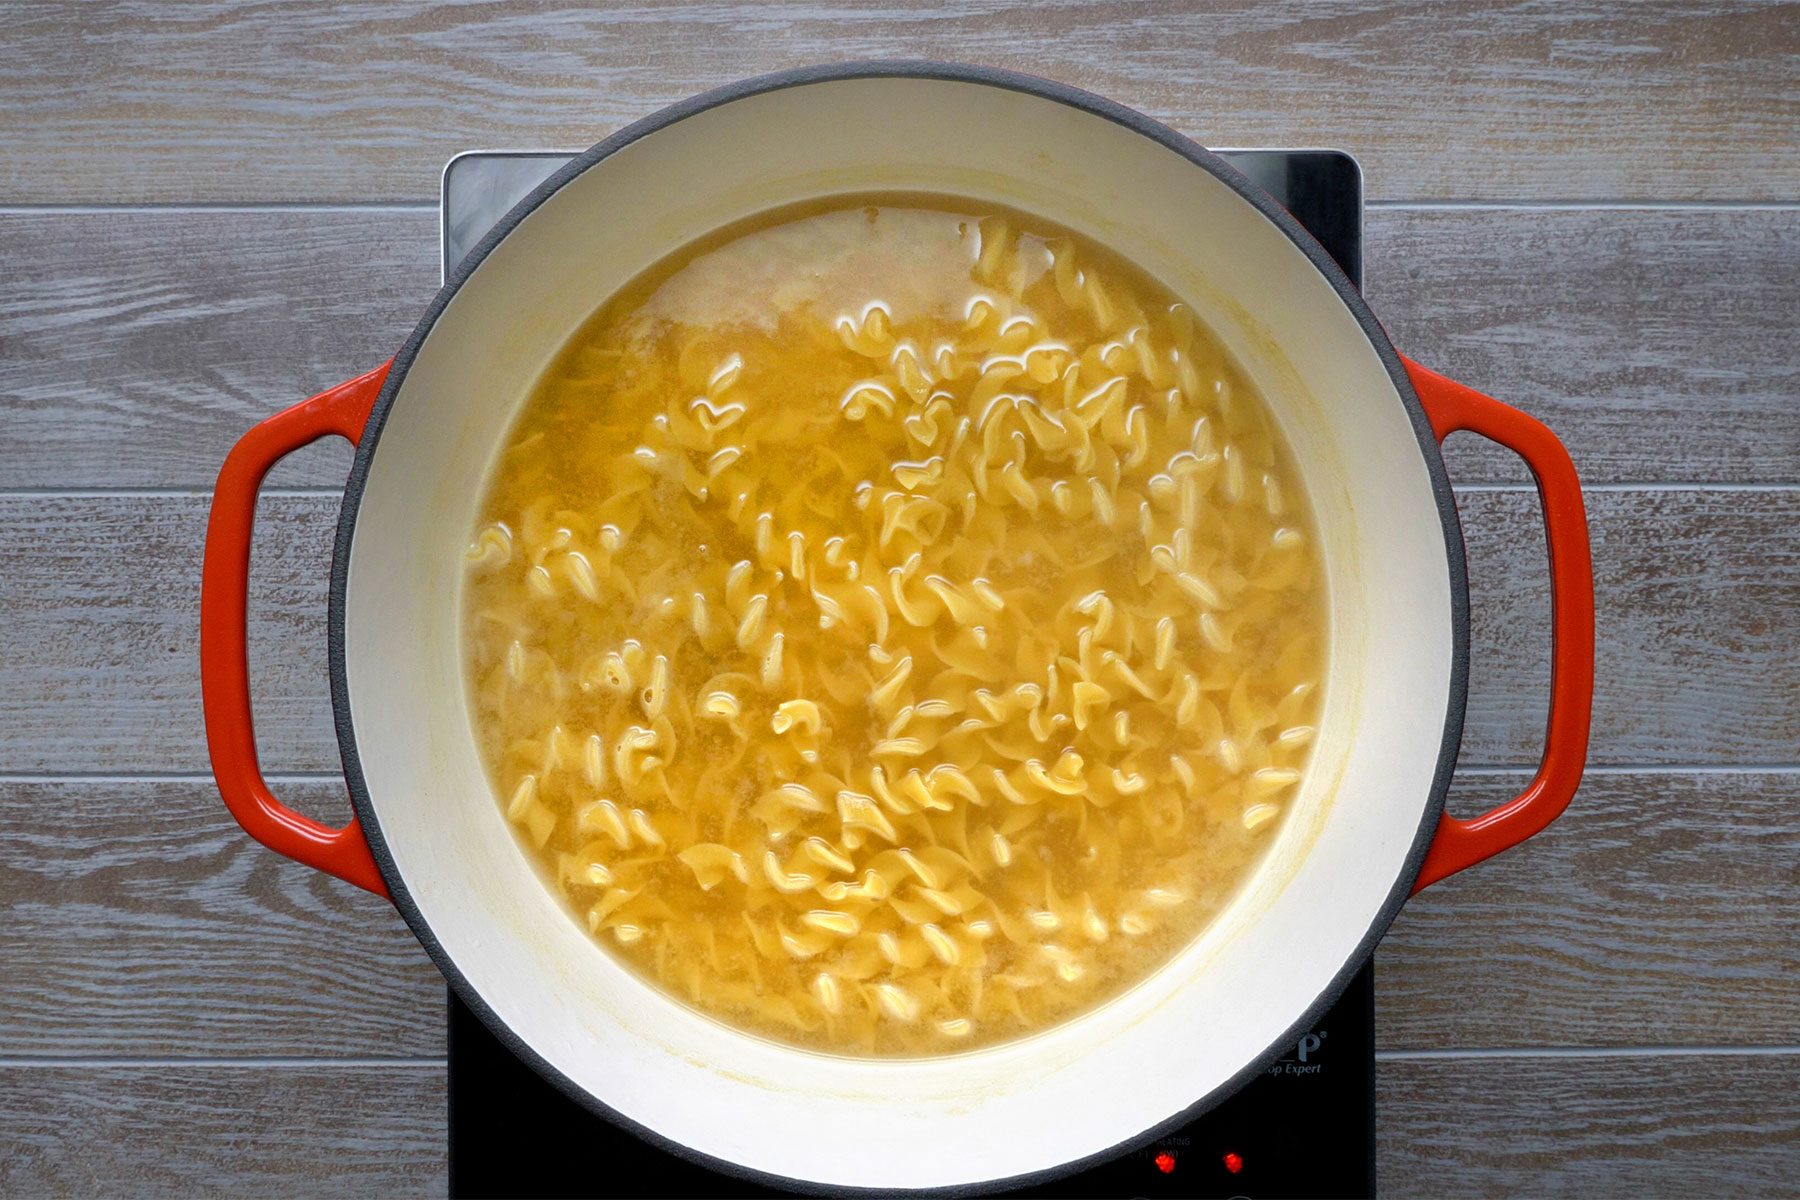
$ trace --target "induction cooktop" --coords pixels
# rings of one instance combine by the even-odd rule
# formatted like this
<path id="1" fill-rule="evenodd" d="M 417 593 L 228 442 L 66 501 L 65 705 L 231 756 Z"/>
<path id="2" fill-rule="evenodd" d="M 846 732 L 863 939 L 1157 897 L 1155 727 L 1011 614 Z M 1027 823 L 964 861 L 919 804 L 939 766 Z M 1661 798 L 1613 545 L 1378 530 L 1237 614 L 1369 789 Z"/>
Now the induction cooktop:
<path id="1" fill-rule="evenodd" d="M 1270 1066 L 1221 1103 L 1147 1146 L 1017 1195 L 1053 1197 L 1361 1197 L 1375 1194 L 1373 967 L 1366 963 L 1334 1006 Z M 452 994 L 449 1003 L 449 1188 L 454 1197 L 721 1197 L 783 1194 L 668 1153 L 578 1105 L 520 1061 Z M 1352 157 L 1337 151 L 1258 149 L 1219 152 L 1291 211 L 1359 287 L 1362 274 L 1362 192 L 1360 170 Z M 446 275 L 508 210 L 573 155 L 565 151 L 481 151 L 458 155 L 445 168 L 441 192 L 441 247 Z"/>

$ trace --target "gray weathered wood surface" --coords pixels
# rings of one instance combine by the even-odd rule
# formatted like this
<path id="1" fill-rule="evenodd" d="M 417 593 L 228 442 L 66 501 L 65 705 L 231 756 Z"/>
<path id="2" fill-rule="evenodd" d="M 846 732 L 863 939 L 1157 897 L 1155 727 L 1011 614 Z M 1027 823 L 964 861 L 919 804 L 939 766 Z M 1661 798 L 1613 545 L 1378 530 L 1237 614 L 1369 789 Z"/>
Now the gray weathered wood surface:
<path id="1" fill-rule="evenodd" d="M 1405 908 L 1377 955 L 1378 1045 L 1382 1050 L 1449 1052 L 1461 1047 L 1800 1046 L 1800 915 L 1794 902 L 1800 873 L 1800 775 L 1778 771 L 1679 773 L 1601 768 L 1587 779 L 1577 802 L 1547 835 L 1429 890 Z M 1526 775 L 1482 772 L 1460 778 L 1449 799 L 1454 811 L 1477 812 L 1516 795 Z"/>
<path id="2" fill-rule="evenodd" d="M 353 1064 L 326 1062 L 234 1065 L 39 1063 L 0 1071 L 1 1194 L 17 1198 L 50 1195 L 245 1196 L 405 1196 L 442 1194 L 448 1189 L 444 1142 L 445 1074 L 441 1063 Z"/>
<path id="3" fill-rule="evenodd" d="M 372 898 L 263 850 L 231 822 L 209 780 L 84 779 L 0 784 L 0 890 L 15 900 L 0 933 L 0 961 L 31 964 L 0 989 L 0 1047 L 5 1055 L 119 1058 L 155 1052 L 182 1058 L 249 1056 L 435 1057 L 444 1054 L 443 980 L 396 913 Z M 276 779 L 272 786 L 295 807 L 336 823 L 348 814 L 341 781 Z"/>
<path id="4" fill-rule="evenodd" d="M 1800 1058 L 1793 1055 L 1671 1054 L 1654 1055 L 1477 1057 L 1471 1056 L 1381 1062 L 1378 1081 L 1378 1174 L 1382 1194 L 1427 1197 L 1567 1196 L 1581 1198 L 1788 1196 L 1796 1190 L 1795 1147 L 1800 1141 Z"/>
<path id="5" fill-rule="evenodd" d="M 0 729 L 0 1194 L 432 1194 L 445 1190 L 442 983 L 394 914 L 371 898 L 271 856 L 234 830 L 206 779 L 195 672 L 196 577 L 209 486 L 227 447 L 254 419 L 389 355 L 436 286 L 435 174 L 450 153 L 477 145 L 580 145 L 689 92 L 766 68 L 852 57 L 929 55 L 1023 67 L 1108 93 L 1213 144 L 1340 144 L 1360 156 L 1368 176 L 1368 294 L 1407 352 L 1542 416 L 1567 440 L 1589 486 L 1600 599 L 1595 771 L 1567 817 L 1535 842 L 1425 893 L 1402 914 L 1377 960 L 1381 1182 L 1386 1195 L 1800 1194 L 1800 593 L 1800 9 L 1784 3 L 1300 3 L 942 0 L 929 5 L 640 3 L 628 7 L 200 2 L 177 7 L 0 1 Z M 1452 807 L 1473 812 L 1520 786 L 1541 736 L 1548 608 L 1535 503 L 1506 454 L 1462 436 L 1448 448 L 1469 540 L 1475 623 L 1470 729 Z M 260 737 L 280 792 L 308 812 L 342 813 L 323 672 L 323 580 L 346 448 L 322 444 L 280 467 L 261 509 L 251 608 Z"/>
<path id="6" fill-rule="evenodd" d="M 793 2 L 734 5 L 691 0 L 595 6 L 450 5 L 416 2 L 289 6 L 222 0 L 180 6 L 91 6 L 77 23 L 55 2 L 7 4 L 8 53 L 0 62 L 0 174 L 23 199 L 50 203 L 428 199 L 437 169 L 454 152 L 482 145 L 585 145 L 658 107 L 738 77 L 809 63 L 901 56 L 953 59 L 1043 73 L 1120 99 L 1211 145 L 1348 145 L 1364 159 L 1378 199 L 1791 199 L 1800 179 L 1790 52 L 1800 20 L 1791 4 L 1735 0 L 1624 4 L 1591 0 L 1434 3 L 1291 0 L 1187 4 L 1156 0 L 943 0 L 929 5 Z"/>

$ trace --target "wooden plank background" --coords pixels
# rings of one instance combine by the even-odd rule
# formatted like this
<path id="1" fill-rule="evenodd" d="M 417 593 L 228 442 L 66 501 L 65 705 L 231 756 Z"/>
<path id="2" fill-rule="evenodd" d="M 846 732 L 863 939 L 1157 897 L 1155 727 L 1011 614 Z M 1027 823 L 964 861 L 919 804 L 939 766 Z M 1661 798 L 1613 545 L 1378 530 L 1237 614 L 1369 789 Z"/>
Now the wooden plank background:
<path id="1" fill-rule="evenodd" d="M 1433 889 L 1406 909 L 1377 959 L 1380 1172 L 1383 1194 L 1800 1194 L 1800 443 L 1800 6 L 1780 3 L 1197 3 L 1117 1 L 586 5 L 202 2 L 154 7 L 0 2 L 0 764 L 0 1194 L 431 1194 L 445 1189 L 442 983 L 396 916 L 369 897 L 262 852 L 229 823 L 206 776 L 195 674 L 195 589 L 209 484 L 230 442 L 258 417 L 391 354 L 436 285 L 436 173 L 450 153 L 476 146 L 583 144 L 692 91 L 768 68 L 854 57 L 928 55 L 1027 68 L 1107 93 L 1212 144 L 1341 144 L 1368 173 L 1368 294 L 1407 352 L 1544 417 L 1569 443 L 1589 488 L 1601 613 L 1594 771 L 1565 820 L 1523 848 Z M 1547 601 L 1534 501 L 1506 454 L 1461 436 L 1448 447 L 1470 550 L 1475 626 L 1470 726 L 1452 807 L 1474 812 L 1527 779 L 1543 720 Z M 260 508 L 251 609 L 259 736 L 278 789 L 310 813 L 342 813 L 324 677 L 323 579 L 346 449 L 319 445 L 283 464 Z"/>
<path id="2" fill-rule="evenodd" d="M 1800 179 L 1791 53 L 1799 18 L 1791 4 L 1734 0 L 1657 3 L 1250 1 L 1198 4 L 1161 0 L 944 0 L 918 5 L 792 1 L 736 5 L 687 0 L 597 6 L 409 3 L 269 5 L 250 0 L 210 0 L 178 6 L 77 6 L 53 1 L 7 4 L 9 51 L 0 67 L 0 178 L 24 180 L 30 201 L 68 203 L 425 199 L 448 156 L 471 146 L 580 145 L 673 101 L 742 76 L 813 62 L 890 57 L 941 57 L 1037 72 L 1106 94 L 1214 145 L 1344 145 L 1358 152 L 1385 199 L 1790 200 Z"/>

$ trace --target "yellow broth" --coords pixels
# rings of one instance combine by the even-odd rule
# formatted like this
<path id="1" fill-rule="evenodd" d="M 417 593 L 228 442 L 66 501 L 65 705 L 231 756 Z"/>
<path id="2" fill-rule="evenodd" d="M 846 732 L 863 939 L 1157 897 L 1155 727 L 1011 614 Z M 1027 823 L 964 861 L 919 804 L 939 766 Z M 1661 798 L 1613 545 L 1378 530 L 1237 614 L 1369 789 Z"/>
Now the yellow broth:
<path id="1" fill-rule="evenodd" d="M 1323 579 L 1302 482 L 1260 397 L 1190 310 L 1146 273 L 1088 241 L 1035 218 L 940 196 L 851 197 L 767 214 L 686 247 L 605 302 L 541 377 L 495 462 L 468 553 L 464 645 L 473 724 L 503 812 L 600 946 L 671 994 L 722 1021 L 807 1047 L 857 1054 L 940 1054 L 1036 1031 L 1121 993 L 1198 934 L 1251 874 L 1297 792 L 1309 755 L 1324 654 Z"/>

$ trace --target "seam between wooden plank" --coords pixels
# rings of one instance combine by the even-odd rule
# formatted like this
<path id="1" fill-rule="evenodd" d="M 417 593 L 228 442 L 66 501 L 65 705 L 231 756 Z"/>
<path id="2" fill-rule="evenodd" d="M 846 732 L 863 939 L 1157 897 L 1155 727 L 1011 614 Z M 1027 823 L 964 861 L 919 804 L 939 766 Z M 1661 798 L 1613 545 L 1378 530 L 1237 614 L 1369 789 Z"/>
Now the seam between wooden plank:
<path id="1" fill-rule="evenodd" d="M 13 784 L 113 783 L 129 784 L 166 782 L 211 783 L 215 777 L 210 773 L 200 771 L 132 772 L 54 772 L 38 773 L 26 772 L 0 773 L 0 785 Z M 342 771 L 286 771 L 263 773 L 264 781 L 273 784 L 343 781 Z"/>
<path id="2" fill-rule="evenodd" d="M 1738 493 L 1781 493 L 1800 490 L 1800 483 L 1780 482 L 1645 481 L 1641 482 L 1613 482 L 1582 484 L 1583 493 L 1659 493 L 1700 491 Z M 1453 483 L 1453 490 L 1459 494 L 1488 493 L 1535 493 L 1534 485 L 1489 483 Z"/>
<path id="3" fill-rule="evenodd" d="M 0 203 L 0 215 L 76 215 L 220 213 L 398 213 L 420 215 L 436 214 L 440 207 L 438 199 L 379 201 L 251 201 L 240 202 Z M 1469 200 L 1366 200 L 1367 211 L 1420 212 L 1443 211 L 1536 211 L 1753 212 L 1800 212 L 1800 203 L 1775 201 L 1620 199 L 1592 200 L 1558 199 L 1537 201 Z"/>
<path id="4" fill-rule="evenodd" d="M 1782 763 L 1728 764 L 1715 763 L 1681 764 L 1627 763 L 1589 764 L 1584 768 L 1584 775 L 1707 775 L 1741 773 L 1778 774 L 1800 773 L 1800 763 Z M 1457 775 L 1488 777 L 1528 773 L 1536 768 L 1531 764 L 1459 764 L 1454 768 Z"/>
<path id="5" fill-rule="evenodd" d="M 1665 1057 L 1800 1057 L 1800 1045 L 1756 1045 L 1738 1046 L 1706 1045 L 1686 1046 L 1658 1045 L 1652 1046 L 1567 1047 L 1481 1047 L 1404 1050 L 1376 1050 L 1376 1061 L 1419 1061 L 1457 1059 L 1507 1059 L 1540 1058 L 1575 1059 Z"/>
<path id="6" fill-rule="evenodd" d="M 1600 211 L 1741 212 L 1779 212 L 1800 210 L 1800 203 L 1775 201 L 1683 201 L 1622 198 L 1586 201 L 1571 199 L 1534 201 L 1454 200 L 1369 200 L 1364 203 L 1367 210 L 1398 211 Z"/>
<path id="7" fill-rule="evenodd" d="M 1583 484 L 1583 493 L 1671 493 L 1700 492 L 1778 494 L 1800 491 L 1800 482 L 1715 482 L 1692 480 L 1686 481 L 1615 482 Z M 198 486 L 66 488 L 51 486 L 0 488 L 0 499 L 27 498 L 78 499 L 147 498 L 211 498 L 212 489 Z M 341 485 L 304 485 L 300 486 L 262 489 L 258 495 L 268 498 L 297 498 L 341 495 Z M 1459 494 L 1532 494 L 1537 489 L 1531 484 L 1493 483 L 1457 483 L 1452 489 Z"/>
<path id="8" fill-rule="evenodd" d="M 1583 773 L 1590 776 L 1655 775 L 1659 776 L 1752 774 L 1775 775 L 1800 774 L 1800 762 L 1751 763 L 1616 763 L 1588 764 Z M 133 772 L 63 772 L 0 772 L 0 785 L 51 784 L 128 784 L 165 782 L 211 784 L 214 775 L 201 771 Z M 1515 764 L 1489 763 L 1457 764 L 1455 774 L 1471 777 L 1529 776 L 1536 764 L 1523 761 Z M 296 784 L 342 782 L 342 771 L 280 771 L 264 773 L 265 781 L 272 784 Z"/>
<path id="9" fill-rule="evenodd" d="M 0 1069 L 137 1069 L 167 1067 L 270 1069 L 327 1067 L 331 1068 L 378 1069 L 429 1067 L 440 1068 L 447 1065 L 447 1057 L 350 1057 L 344 1058 L 281 1056 L 220 1057 L 212 1056 L 181 1057 L 54 1056 L 0 1056 Z"/>
<path id="10" fill-rule="evenodd" d="M 82 204 L 32 203 L 0 203 L 0 215 L 76 215 L 155 214 L 165 215 L 241 213 L 316 213 L 321 214 L 394 213 L 420 215 L 436 215 L 440 205 L 435 201 L 310 202 L 223 202 Z"/>
<path id="11" fill-rule="evenodd" d="M 134 499 L 174 498 L 178 499 L 211 498 L 214 489 L 194 486 L 62 488 L 54 485 L 0 489 L 0 499 L 28 498 L 77 499 Z M 342 485 L 300 485 L 302 486 L 262 488 L 257 495 L 264 498 L 300 498 L 314 496 L 339 496 L 343 490 Z"/>
<path id="12" fill-rule="evenodd" d="M 345 1058 L 282 1056 L 214 1057 L 0 1056 L 0 1070 L 67 1069 L 107 1069 L 122 1070 L 172 1067 L 214 1069 L 344 1069 L 445 1068 L 448 1057 L 367 1057 Z M 1444 1060 L 1659 1058 L 1749 1057 L 1800 1057 L 1800 1045 L 1686 1046 L 1667 1046 L 1450 1048 L 1409 1050 L 1376 1050 L 1376 1062 L 1434 1061 Z"/>

